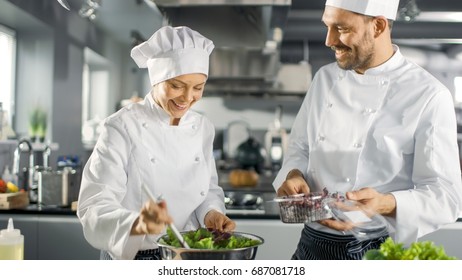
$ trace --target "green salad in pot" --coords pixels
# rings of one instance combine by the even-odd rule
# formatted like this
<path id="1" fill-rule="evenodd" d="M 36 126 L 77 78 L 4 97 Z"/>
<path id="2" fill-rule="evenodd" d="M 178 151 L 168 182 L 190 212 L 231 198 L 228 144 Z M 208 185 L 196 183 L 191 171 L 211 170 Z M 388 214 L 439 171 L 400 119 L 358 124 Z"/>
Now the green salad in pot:
<path id="1" fill-rule="evenodd" d="M 205 228 L 200 228 L 198 229 L 181 233 L 185 241 L 190 247 L 192 249 L 210 249 L 215 250 L 234 249 L 251 247 L 256 246 L 261 244 L 261 241 L 236 234 L 228 232 L 223 232 Z M 160 239 L 158 243 L 165 245 L 175 247 L 182 247 L 179 241 L 176 237 L 171 229 L 167 227 L 167 235 Z"/>

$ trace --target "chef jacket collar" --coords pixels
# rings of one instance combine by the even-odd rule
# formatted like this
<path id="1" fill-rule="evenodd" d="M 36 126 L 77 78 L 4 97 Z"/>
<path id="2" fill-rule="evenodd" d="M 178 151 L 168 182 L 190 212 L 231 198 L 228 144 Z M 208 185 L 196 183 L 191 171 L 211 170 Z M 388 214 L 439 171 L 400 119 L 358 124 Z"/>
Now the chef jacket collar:
<path id="1" fill-rule="evenodd" d="M 364 72 L 364 75 L 379 75 L 392 72 L 393 71 L 399 68 L 402 63 L 403 59 L 403 57 L 397 45 L 393 45 L 393 47 L 394 53 L 392 57 L 384 63 L 376 67 L 375 67 L 368 69 Z"/>
<path id="2" fill-rule="evenodd" d="M 156 103 L 153 97 L 152 92 L 149 92 L 145 98 L 149 101 L 150 107 L 155 114 L 159 117 L 160 122 L 170 125 L 170 117 L 164 109 Z M 190 108 L 183 116 L 180 121 L 180 125 L 185 122 L 183 121 L 188 118 Z"/>

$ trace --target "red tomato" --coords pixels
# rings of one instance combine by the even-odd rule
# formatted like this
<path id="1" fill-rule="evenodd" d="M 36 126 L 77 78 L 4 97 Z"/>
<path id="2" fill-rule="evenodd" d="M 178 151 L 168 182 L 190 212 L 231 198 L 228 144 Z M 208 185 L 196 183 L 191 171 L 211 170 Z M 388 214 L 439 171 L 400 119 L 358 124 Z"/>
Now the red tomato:
<path id="1" fill-rule="evenodd" d="M 6 183 L 3 179 L 0 179 L 0 193 L 5 193 L 7 192 L 7 188 Z"/>

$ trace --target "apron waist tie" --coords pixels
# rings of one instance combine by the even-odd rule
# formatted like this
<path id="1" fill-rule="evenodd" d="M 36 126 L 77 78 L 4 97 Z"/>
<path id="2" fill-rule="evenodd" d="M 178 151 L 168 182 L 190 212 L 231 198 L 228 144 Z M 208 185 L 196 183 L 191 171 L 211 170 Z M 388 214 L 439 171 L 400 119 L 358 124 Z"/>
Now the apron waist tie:
<path id="1" fill-rule="evenodd" d="M 135 257 L 134 256 L 134 260 L 161 260 L 160 250 L 158 248 L 154 249 L 151 249 L 138 251 Z M 100 253 L 100 260 L 113 260 L 109 253 L 106 251 L 102 250 Z"/>
<path id="2" fill-rule="evenodd" d="M 301 237 L 296 250 L 292 257 L 295 260 L 361 260 L 366 251 L 373 249 L 378 249 L 388 236 L 386 235 L 376 238 L 362 241 L 358 240 L 352 235 L 337 235 L 317 230 L 312 228 L 305 224 L 301 234 Z"/>

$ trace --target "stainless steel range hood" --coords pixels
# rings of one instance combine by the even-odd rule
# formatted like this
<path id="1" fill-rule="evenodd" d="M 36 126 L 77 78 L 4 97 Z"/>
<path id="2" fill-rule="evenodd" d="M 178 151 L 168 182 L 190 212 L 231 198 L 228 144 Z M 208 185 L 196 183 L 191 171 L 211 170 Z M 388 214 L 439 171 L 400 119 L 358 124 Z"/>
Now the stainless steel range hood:
<path id="1" fill-rule="evenodd" d="M 278 73 L 281 66 L 280 61 L 280 44 L 282 40 L 284 26 L 286 22 L 292 0 L 147 0 L 155 3 L 168 25 L 177 26 L 185 25 L 194 29 L 213 40 L 216 47 L 211 56 L 208 84 L 208 90 L 218 89 L 226 91 L 264 91 L 274 89 Z"/>

